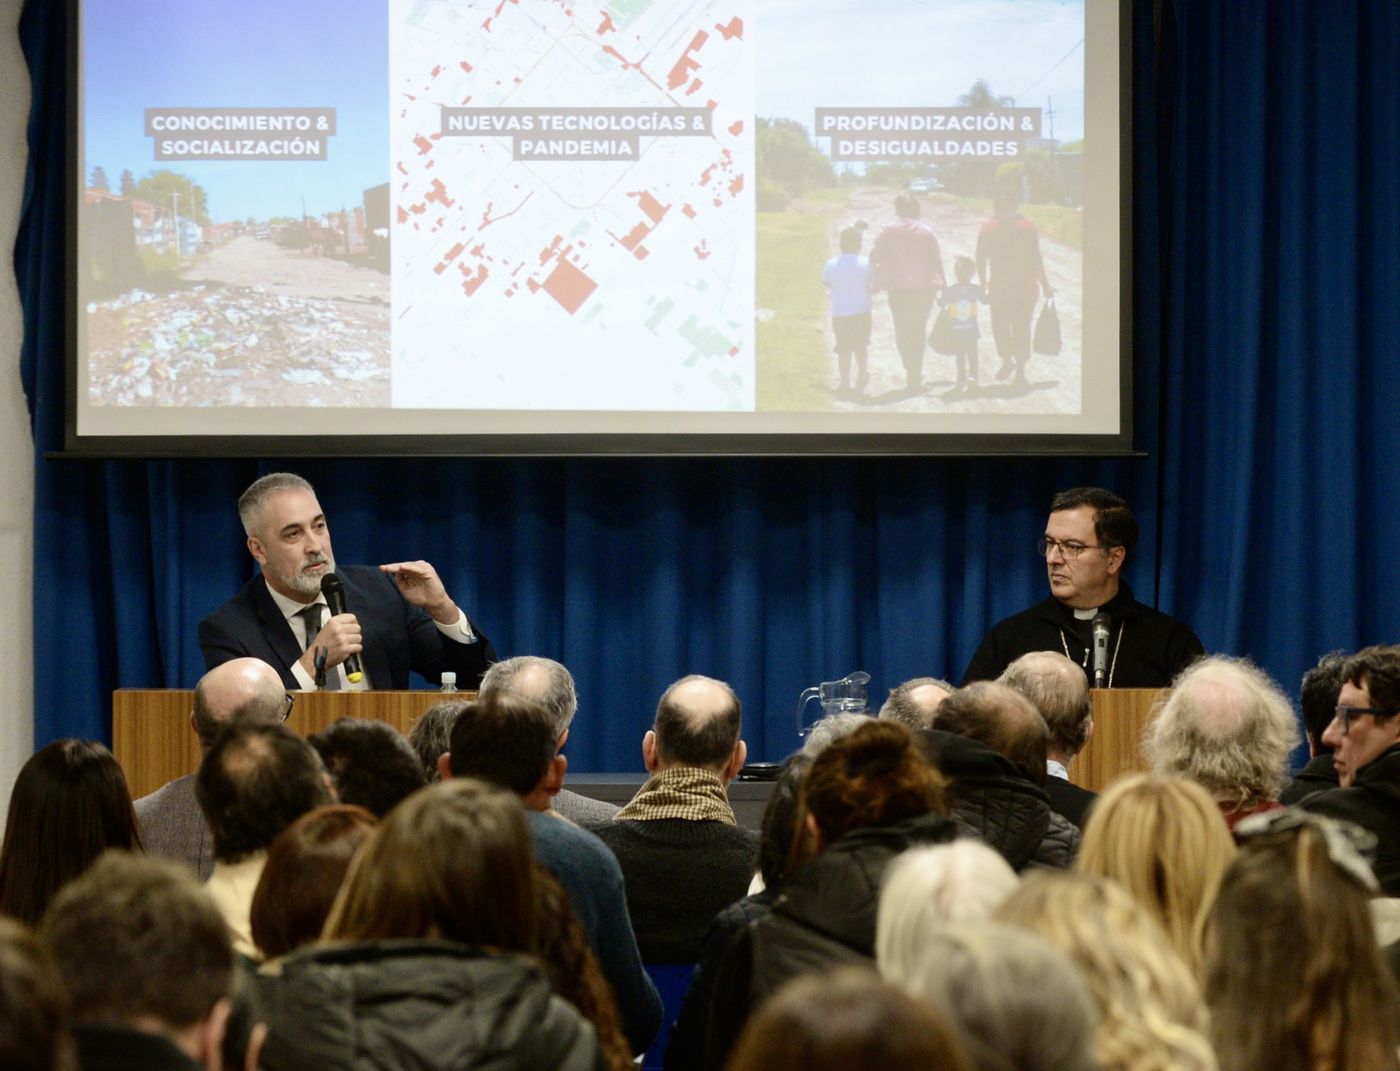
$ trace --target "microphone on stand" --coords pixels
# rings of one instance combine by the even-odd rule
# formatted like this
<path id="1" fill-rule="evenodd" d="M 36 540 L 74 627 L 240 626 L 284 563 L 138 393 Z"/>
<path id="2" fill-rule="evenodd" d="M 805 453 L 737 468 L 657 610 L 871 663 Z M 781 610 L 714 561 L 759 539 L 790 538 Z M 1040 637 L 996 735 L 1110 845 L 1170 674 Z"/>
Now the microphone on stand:
<path id="1" fill-rule="evenodd" d="M 1108 650 L 1110 631 L 1110 619 L 1108 614 L 1101 611 L 1093 618 L 1092 625 L 1093 647 L 1092 663 L 1093 667 L 1093 688 L 1105 688 L 1108 665 Z"/>
<path id="2" fill-rule="evenodd" d="M 322 577 L 321 590 L 326 599 L 327 605 L 332 616 L 347 613 L 346 609 L 343 580 L 335 573 L 331 572 Z M 343 661 L 347 679 L 350 683 L 358 683 L 363 677 L 361 660 L 358 654 L 351 654 Z"/>

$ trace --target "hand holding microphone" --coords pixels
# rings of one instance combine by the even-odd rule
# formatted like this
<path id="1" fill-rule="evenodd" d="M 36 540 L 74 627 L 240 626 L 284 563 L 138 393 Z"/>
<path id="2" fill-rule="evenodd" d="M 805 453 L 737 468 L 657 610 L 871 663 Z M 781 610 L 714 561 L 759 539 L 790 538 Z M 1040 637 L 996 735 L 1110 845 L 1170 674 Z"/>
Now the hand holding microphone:
<path id="1" fill-rule="evenodd" d="M 351 683 L 357 683 L 364 677 L 359 653 L 362 649 L 362 632 L 357 619 L 346 611 L 343 579 L 333 572 L 322 577 L 321 589 L 331 615 L 323 625 L 316 638 L 315 645 L 327 649 L 327 664 L 332 667 L 344 663 L 347 680 Z"/>

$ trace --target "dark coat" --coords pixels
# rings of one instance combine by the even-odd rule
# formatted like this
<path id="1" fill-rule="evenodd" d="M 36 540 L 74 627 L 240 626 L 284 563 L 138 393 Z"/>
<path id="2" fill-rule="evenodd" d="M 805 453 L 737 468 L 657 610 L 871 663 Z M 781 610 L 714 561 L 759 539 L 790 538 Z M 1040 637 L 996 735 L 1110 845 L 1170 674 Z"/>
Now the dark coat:
<path id="1" fill-rule="evenodd" d="M 537 965 L 526 958 L 491 954 L 447 941 L 378 941 L 300 949 L 281 961 L 281 973 L 257 975 L 260 1002 L 271 1028 L 260 1062 L 265 1071 L 497 1071 L 557 1068 L 566 1071 L 590 1071 L 604 1067 L 592 1028 L 570 1005 L 554 995 Z"/>
<path id="2" fill-rule="evenodd" d="M 1090 809 L 1097 798 L 1097 794 L 1062 778 L 1051 775 L 1046 778 L 1045 790 L 1051 809 L 1065 818 L 1083 831 Z"/>
<path id="3" fill-rule="evenodd" d="M 1287 806 L 1295 805 L 1313 793 L 1339 787 L 1339 778 L 1334 766 L 1332 754 L 1314 756 L 1293 778 L 1285 787 L 1279 798 L 1279 802 Z"/>
<path id="4" fill-rule="evenodd" d="M 975 837 L 1000 852 L 1016 872 L 1033 865 L 1062 868 L 1070 866 L 1082 840 L 1078 828 L 1051 809 L 1046 792 L 1027 778 L 1011 761 L 985 744 L 936 729 L 922 731 L 941 771 L 952 781 L 952 815 L 963 835 Z"/>
<path id="5" fill-rule="evenodd" d="M 1118 594 L 1101 608 L 1111 619 L 1109 649 L 1113 688 L 1151 688 L 1168 686 L 1177 673 L 1205 651 L 1188 625 L 1136 601 L 1127 582 L 1121 582 Z M 960 683 L 996 679 L 1012 661 L 1026 653 L 1048 650 L 1064 653 L 1089 669 L 1092 638 L 1091 621 L 1076 619 L 1071 609 L 1052 596 L 994 626 L 978 648 Z"/>
<path id="6" fill-rule="evenodd" d="M 357 617 L 363 633 L 362 665 L 375 689 L 408 689 L 410 669 L 437 686 L 443 671 L 456 671 L 459 689 L 475 689 L 486 668 L 497 659 L 493 646 L 473 622 L 471 628 L 478 640 L 472 644 L 460 644 L 443 636 L 426 612 L 404 601 L 391 577 L 374 567 L 350 566 L 338 570 L 345 583 L 346 610 Z M 252 578 L 236 596 L 199 623 L 199 640 L 208 670 L 238 657 L 253 656 L 276 668 L 288 689 L 300 687 L 290 669 L 303 653 L 292 630 L 271 595 L 261 574 Z"/>
<path id="7" fill-rule="evenodd" d="M 1331 789 L 1311 794 L 1298 805 L 1308 811 L 1353 822 L 1377 836 L 1377 844 L 1374 871 L 1383 895 L 1389 897 L 1400 897 L 1400 745 L 1394 745 L 1359 770 L 1352 787 Z"/>

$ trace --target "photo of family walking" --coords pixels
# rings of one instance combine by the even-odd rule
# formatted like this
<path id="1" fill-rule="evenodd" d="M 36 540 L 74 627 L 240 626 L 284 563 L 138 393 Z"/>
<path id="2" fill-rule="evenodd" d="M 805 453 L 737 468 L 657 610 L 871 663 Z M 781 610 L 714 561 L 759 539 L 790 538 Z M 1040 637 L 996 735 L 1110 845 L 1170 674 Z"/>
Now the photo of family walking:
<path id="1" fill-rule="evenodd" d="M 850 412 L 1078 414 L 1083 410 L 1084 178 L 1084 45 L 1082 4 L 1027 4 L 1002 20 L 934 21 L 901 40 L 939 42 L 957 61 L 933 66 L 926 85 L 890 81 L 868 67 L 844 77 L 838 63 L 820 101 L 792 92 L 797 80 L 776 80 L 763 92 L 756 127 L 758 409 Z M 810 26 L 790 42 L 793 64 L 819 62 L 818 48 L 861 48 L 860 40 L 817 45 L 819 30 Z M 975 129 L 1012 130 L 1009 136 L 966 133 Z M 1040 57 L 1039 69 L 1022 62 L 1023 50 Z M 961 5 L 947 2 L 935 10 L 951 17 Z M 917 47 L 885 39 L 885 50 Z"/>

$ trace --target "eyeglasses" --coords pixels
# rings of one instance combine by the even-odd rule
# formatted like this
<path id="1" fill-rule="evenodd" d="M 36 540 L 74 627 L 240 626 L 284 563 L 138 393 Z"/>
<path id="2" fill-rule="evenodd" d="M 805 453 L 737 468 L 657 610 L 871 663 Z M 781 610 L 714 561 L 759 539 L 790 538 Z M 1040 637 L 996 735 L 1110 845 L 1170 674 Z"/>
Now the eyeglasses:
<path id="1" fill-rule="evenodd" d="M 295 700 L 295 696 L 291 693 L 286 693 L 280 720 L 283 722 L 287 721 L 292 710 Z"/>
<path id="2" fill-rule="evenodd" d="M 1054 551 L 1058 550 L 1064 559 L 1068 561 L 1077 559 L 1085 550 L 1112 549 L 1106 545 L 1089 545 L 1074 541 L 1060 541 L 1045 537 L 1040 537 L 1036 543 L 1036 548 L 1039 555 L 1048 558 Z"/>
<path id="3" fill-rule="evenodd" d="M 1348 735 L 1351 719 L 1358 715 L 1372 715 L 1378 718 L 1388 717 L 1400 713 L 1400 708 L 1355 707 L 1339 705 L 1335 709 L 1334 713 L 1336 718 L 1341 724 L 1342 735 Z"/>
<path id="4" fill-rule="evenodd" d="M 1333 819 L 1325 816 L 1290 807 L 1249 816 L 1237 824 L 1233 832 L 1235 839 L 1242 844 L 1255 837 L 1294 832 L 1309 827 L 1321 836 L 1331 862 L 1372 893 L 1379 892 L 1379 887 L 1372 868 L 1377 842 L 1375 834 L 1349 821 Z"/>

